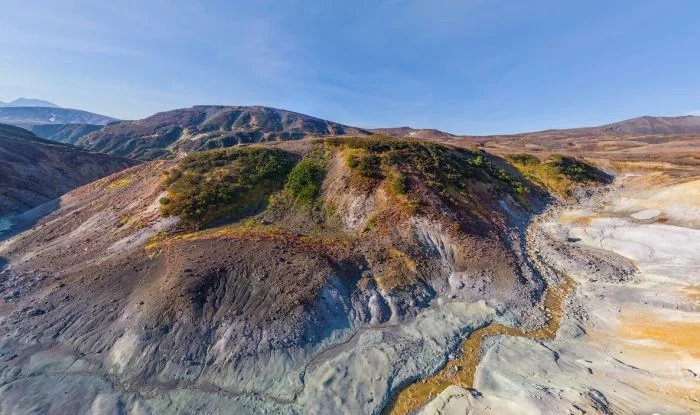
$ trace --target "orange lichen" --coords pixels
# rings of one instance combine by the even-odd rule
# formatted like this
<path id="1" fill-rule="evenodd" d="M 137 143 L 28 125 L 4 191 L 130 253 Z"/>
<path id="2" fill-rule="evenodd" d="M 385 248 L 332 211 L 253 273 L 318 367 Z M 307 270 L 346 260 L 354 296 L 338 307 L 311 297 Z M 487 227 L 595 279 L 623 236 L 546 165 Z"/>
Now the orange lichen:
<path id="1" fill-rule="evenodd" d="M 334 257 L 341 258 L 347 254 L 353 243 L 352 239 L 304 235 L 295 233 L 273 226 L 265 226 L 249 223 L 244 223 L 237 226 L 224 227 L 183 234 L 167 238 L 161 238 L 149 244 L 148 249 L 153 249 L 182 240 L 194 241 L 201 240 L 213 240 L 244 239 L 254 242 L 269 241 L 292 246 L 296 249 L 313 252 L 319 252 Z"/>
<path id="2" fill-rule="evenodd" d="M 124 188 L 128 186 L 135 181 L 133 177 L 124 177 L 126 178 L 121 178 L 116 180 L 112 182 L 106 186 L 106 189 L 111 190 L 116 190 Z"/>
<path id="3" fill-rule="evenodd" d="M 694 286 L 690 286 L 680 287 L 676 290 L 679 291 L 682 296 L 688 298 L 691 302 L 695 304 L 700 305 L 700 286 Z"/>

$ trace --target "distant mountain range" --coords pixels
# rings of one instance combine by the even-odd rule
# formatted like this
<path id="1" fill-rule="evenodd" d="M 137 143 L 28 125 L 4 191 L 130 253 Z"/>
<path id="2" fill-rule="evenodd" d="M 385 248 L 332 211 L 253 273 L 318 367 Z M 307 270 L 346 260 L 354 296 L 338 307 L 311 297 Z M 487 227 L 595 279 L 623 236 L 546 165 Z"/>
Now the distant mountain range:
<path id="1" fill-rule="evenodd" d="M 186 152 L 233 146 L 239 144 L 272 141 L 294 140 L 309 137 L 334 136 L 368 136 L 374 134 L 381 134 L 393 137 L 409 137 L 421 139 L 448 140 L 478 138 L 467 136 L 459 136 L 432 129 L 415 129 L 408 127 L 368 129 L 349 126 L 285 110 L 257 106 L 253 107 L 198 106 L 159 113 L 141 120 L 119 122 L 90 133 L 73 142 L 84 148 L 116 155 L 141 159 L 151 159 Z M 534 133 L 515 134 L 503 137 L 540 137 L 544 139 L 557 138 L 668 134 L 700 134 L 700 116 L 678 117 L 642 117 L 602 126 L 560 130 L 550 130 Z"/>
<path id="2" fill-rule="evenodd" d="M 51 124 L 69 124 L 78 123 L 82 124 L 105 125 L 118 120 L 114 118 L 92 113 L 85 111 L 73 109 L 48 107 L 4 107 L 0 109 L 0 123 L 8 124 L 22 127 L 24 128 L 36 125 Z"/>
<path id="3" fill-rule="evenodd" d="M 605 133 L 636 135 L 665 134 L 696 134 L 700 133 L 700 116 L 690 116 L 668 117 L 659 117 L 645 116 L 597 127 Z"/>
<path id="4" fill-rule="evenodd" d="M 372 131 L 344 125 L 285 110 L 258 106 L 196 106 L 191 108 L 181 109 L 159 113 L 141 120 L 116 123 L 82 137 L 76 144 L 88 149 L 123 156 L 142 159 L 151 159 L 178 153 L 234 146 L 238 144 L 271 141 L 295 140 L 313 136 L 370 135 Z"/>
<path id="5" fill-rule="evenodd" d="M 585 127 L 566 129 L 555 129 L 502 135 L 484 136 L 479 138 L 490 138 L 501 137 L 516 138 L 520 137 L 563 138 L 588 137 L 615 136 L 669 135 L 692 134 L 700 134 L 700 116 L 686 115 L 688 116 L 667 117 L 645 116 L 630 119 L 594 127 Z"/>
<path id="6" fill-rule="evenodd" d="M 370 129 L 350 126 L 286 110 L 260 106 L 228 106 L 206 105 L 161 112 L 137 121 L 119 121 L 114 118 L 75 109 L 60 108 L 47 101 L 21 98 L 0 106 L 0 122 L 26 128 L 40 137 L 59 142 L 74 144 L 87 149 L 131 158 L 148 159 L 171 156 L 175 154 L 258 142 L 296 140 L 308 137 L 337 136 L 365 136 L 380 134 L 392 137 L 409 137 L 419 139 L 448 140 L 468 139 L 525 138 L 536 141 L 563 138 L 673 134 L 700 134 L 700 116 L 662 117 L 645 116 L 599 126 L 567 129 L 557 129 L 505 135 L 483 136 L 456 135 L 434 129 L 417 129 L 409 127 L 380 128 Z"/>
<path id="7" fill-rule="evenodd" d="M 39 137 L 59 142 L 74 144 L 79 138 L 88 133 L 93 132 L 110 123 L 117 121 L 117 119 L 76 109 L 62 108 L 51 102 L 39 99 L 19 98 L 8 103 L 0 102 L 0 123 L 17 126 L 32 131 Z"/>
<path id="8" fill-rule="evenodd" d="M 435 129 L 416 129 L 409 127 L 397 127 L 395 128 L 378 128 L 370 130 L 374 133 L 394 137 L 408 137 L 426 139 L 454 138 L 458 136 Z"/>
<path id="9" fill-rule="evenodd" d="M 41 139 L 31 132 L 15 126 L 0 124 L 0 216 L 22 212 L 54 199 L 72 189 L 136 164 L 135 161 L 104 154 L 92 153 L 67 144 L 63 144 Z"/>
<path id="10" fill-rule="evenodd" d="M 19 98 L 15 100 L 7 103 L 0 101 L 0 107 L 39 107 L 60 108 L 59 106 L 51 102 L 43 100 L 37 99 L 23 98 Z"/>

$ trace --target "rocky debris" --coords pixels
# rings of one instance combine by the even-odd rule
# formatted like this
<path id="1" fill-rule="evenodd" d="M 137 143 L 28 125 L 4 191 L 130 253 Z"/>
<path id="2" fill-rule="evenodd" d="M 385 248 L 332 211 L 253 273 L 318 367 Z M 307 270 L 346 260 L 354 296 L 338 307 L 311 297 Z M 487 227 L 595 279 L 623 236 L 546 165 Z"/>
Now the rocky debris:
<path id="1" fill-rule="evenodd" d="M 456 258 L 455 260 L 456 250 L 455 244 L 439 223 L 432 223 L 422 219 L 412 218 L 411 223 L 414 229 L 417 238 L 427 252 L 437 257 L 445 268 L 451 270 L 455 267 Z"/>
<path id="2" fill-rule="evenodd" d="M 606 415 L 613 415 L 612 409 L 609 403 L 604 394 L 597 390 L 591 388 L 586 391 L 585 395 L 589 400 L 593 409 L 599 413 Z"/>
<path id="3" fill-rule="evenodd" d="M 22 311 L 25 315 L 29 317 L 33 317 L 42 315 L 46 313 L 46 311 L 42 309 L 33 307 L 27 307 L 22 310 Z"/>
<path id="4" fill-rule="evenodd" d="M 555 267 L 562 273 L 566 275 L 574 275 L 594 281 L 620 283 L 631 281 L 634 277 L 636 268 L 631 261 L 619 255 L 601 250 L 579 245 L 580 239 L 572 241 L 565 228 L 556 230 L 546 228 L 540 229 L 533 229 L 533 233 L 528 237 L 542 261 Z"/>

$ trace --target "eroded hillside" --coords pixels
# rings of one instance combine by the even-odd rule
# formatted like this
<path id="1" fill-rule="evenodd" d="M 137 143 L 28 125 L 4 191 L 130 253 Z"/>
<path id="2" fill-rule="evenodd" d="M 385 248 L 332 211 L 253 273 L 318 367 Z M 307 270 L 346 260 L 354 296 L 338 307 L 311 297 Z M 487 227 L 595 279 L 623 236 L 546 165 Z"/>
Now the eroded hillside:
<path id="1" fill-rule="evenodd" d="M 20 213 L 54 199 L 72 189 L 136 164 L 136 161 L 107 155 L 88 152 L 70 145 L 61 144 L 42 139 L 22 128 L 0 124 L 0 221 L 4 216 Z M 0 233 L 4 230 L 0 225 Z"/>
<path id="2" fill-rule="evenodd" d="M 63 197 L 59 208 L 29 230 L 1 244 L 3 298 L 1 396 L 7 408 L 57 413 L 82 412 L 96 405 L 157 413 L 172 413 L 270 410 L 281 413 L 378 413 L 404 385 L 439 369 L 466 333 L 493 322 L 525 329 L 539 328 L 548 320 L 540 305 L 548 282 L 526 253 L 524 232 L 531 218 L 545 207 L 550 197 L 504 160 L 484 152 L 416 141 L 340 138 L 286 143 L 270 147 L 244 147 L 193 154 L 179 161 L 157 161 L 137 166 L 78 189 Z"/>
<path id="3" fill-rule="evenodd" d="M 285 140 L 297 140 L 309 137 L 316 137 L 340 135 L 370 135 L 368 131 L 284 110 L 257 106 L 196 106 L 191 108 L 180 109 L 159 113 L 141 120 L 120 122 L 109 126 L 80 138 L 77 144 L 88 149 L 116 155 L 148 160 L 163 157 L 171 157 L 179 153 L 228 147 L 240 144 Z"/>

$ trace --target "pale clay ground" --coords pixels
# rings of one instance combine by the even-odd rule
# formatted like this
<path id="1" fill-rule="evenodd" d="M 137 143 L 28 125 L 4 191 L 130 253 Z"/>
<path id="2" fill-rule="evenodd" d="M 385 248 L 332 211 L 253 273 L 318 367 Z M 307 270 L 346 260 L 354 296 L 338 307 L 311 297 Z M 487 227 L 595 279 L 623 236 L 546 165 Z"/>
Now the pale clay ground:
<path id="1" fill-rule="evenodd" d="M 474 391 L 451 386 L 422 410 L 423 414 L 572 414 L 584 413 L 615 414 L 700 414 L 700 180 L 648 190 L 638 185 L 624 186 L 611 193 L 599 208 L 580 208 L 563 212 L 555 223 L 546 224 L 551 229 L 566 229 L 572 242 L 616 253 L 633 261 L 639 270 L 634 280 L 618 283 L 595 281 L 571 274 L 578 286 L 567 304 L 569 311 L 574 308 L 577 312 L 567 312 L 555 341 L 540 343 L 527 339 L 502 336 L 491 338 L 482 348 L 482 359 L 476 373 Z"/>

